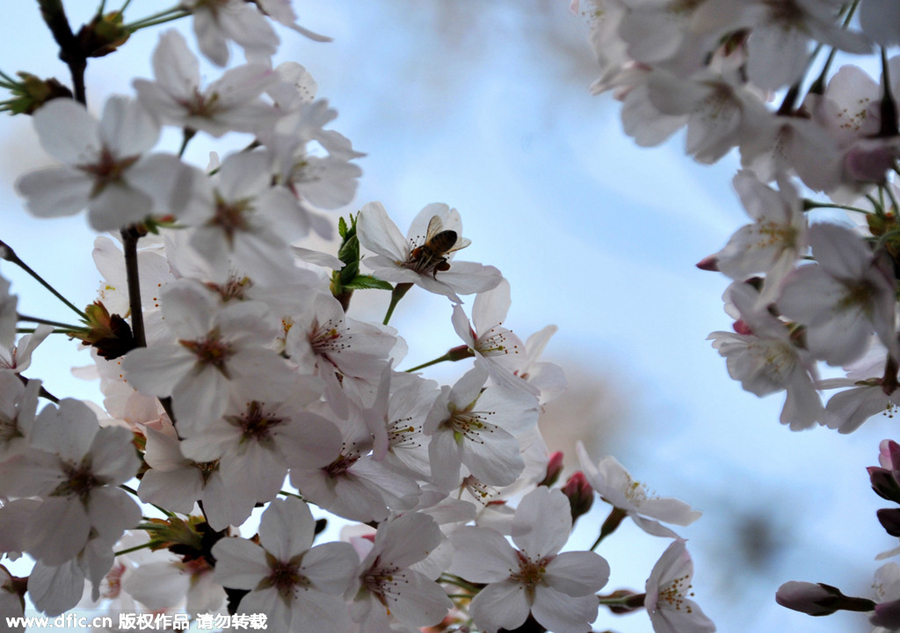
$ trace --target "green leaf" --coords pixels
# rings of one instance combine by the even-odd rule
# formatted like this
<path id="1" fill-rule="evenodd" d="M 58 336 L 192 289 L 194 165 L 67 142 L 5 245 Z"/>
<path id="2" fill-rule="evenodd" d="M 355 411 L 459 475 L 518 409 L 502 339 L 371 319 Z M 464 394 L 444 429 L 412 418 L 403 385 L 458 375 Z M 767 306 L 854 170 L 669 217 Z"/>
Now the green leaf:
<path id="1" fill-rule="evenodd" d="M 342 238 L 346 237 L 347 230 L 347 226 L 346 222 L 343 217 L 340 217 L 338 227 L 339 234 Z"/>
<path id="2" fill-rule="evenodd" d="M 343 288 L 351 290 L 364 289 L 372 289 L 393 290 L 393 286 L 387 282 L 370 275 L 358 275 L 350 281 L 343 284 Z"/>

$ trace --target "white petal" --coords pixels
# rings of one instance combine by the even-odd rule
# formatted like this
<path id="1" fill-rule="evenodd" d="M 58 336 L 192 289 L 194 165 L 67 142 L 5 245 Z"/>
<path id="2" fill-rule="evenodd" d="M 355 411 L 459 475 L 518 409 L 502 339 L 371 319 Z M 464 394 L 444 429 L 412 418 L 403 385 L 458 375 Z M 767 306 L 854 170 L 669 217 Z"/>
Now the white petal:
<path id="1" fill-rule="evenodd" d="M 528 617 L 530 608 L 524 585 L 510 580 L 491 584 L 484 588 L 473 600 L 470 607 L 470 613 L 475 620 L 475 624 L 481 628 L 487 633 L 496 633 L 499 628 L 510 630 L 516 629 L 524 623 Z"/>

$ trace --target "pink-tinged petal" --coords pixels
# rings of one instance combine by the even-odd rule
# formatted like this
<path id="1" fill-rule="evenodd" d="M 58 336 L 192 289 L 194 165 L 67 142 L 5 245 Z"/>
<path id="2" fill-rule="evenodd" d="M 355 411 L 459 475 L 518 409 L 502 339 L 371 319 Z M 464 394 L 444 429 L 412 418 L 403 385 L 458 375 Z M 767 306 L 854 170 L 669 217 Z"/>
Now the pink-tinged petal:
<path id="1" fill-rule="evenodd" d="M 193 204 L 204 198 L 205 192 L 202 184 L 198 184 L 198 180 L 206 177 L 196 169 L 184 164 L 176 155 L 155 153 L 141 159 L 128 170 L 128 181 L 131 186 L 150 197 L 153 202 L 152 213 L 157 216 L 166 215 L 181 216 Z"/>
<path id="2" fill-rule="evenodd" d="M 147 194 L 122 183 L 116 182 L 108 185 L 95 197 L 90 200 L 88 205 L 89 211 L 88 217 L 91 227 L 98 231 L 110 231 L 118 229 L 128 224 L 143 220 L 153 213 L 153 199 Z"/>
<path id="3" fill-rule="evenodd" d="M 646 515 L 667 523 L 684 526 L 691 524 L 702 516 L 702 512 L 693 510 L 689 504 L 674 498 L 655 497 L 644 500 L 640 505 L 640 512 Z"/>
<path id="4" fill-rule="evenodd" d="M 265 589 L 252 591 L 243 597 L 238 608 L 238 613 L 257 614 L 267 614 L 267 626 L 270 630 L 291 631 L 291 622 L 292 612 L 291 605 L 281 598 L 276 588 L 270 587 Z"/>
<path id="5" fill-rule="evenodd" d="M 15 185 L 18 193 L 26 198 L 26 207 L 32 215 L 42 218 L 62 217 L 77 214 L 87 206 L 93 185 L 93 181 L 82 172 L 65 167 L 54 167 L 28 173 L 19 178 Z"/>
<path id="6" fill-rule="evenodd" d="M 69 99 L 55 99 L 48 102 L 33 114 L 33 122 L 42 146 L 50 155 L 66 164 L 75 165 L 93 161 L 100 149 L 99 128 L 98 122 L 87 111 L 84 106 Z"/>
<path id="7" fill-rule="evenodd" d="M 486 266 L 478 263 L 461 261 L 453 261 L 449 270 L 437 274 L 438 280 L 459 294 L 465 295 L 488 291 L 496 287 L 503 279 L 501 272 L 495 266 Z"/>
<path id="8" fill-rule="evenodd" d="M 488 387 L 479 397 L 474 409 L 478 411 L 487 411 L 492 413 L 489 418 L 490 422 L 515 435 L 536 427 L 539 415 L 539 407 L 537 398 L 526 389 L 530 385 L 510 375 L 511 379 L 518 381 L 522 385 L 519 389 L 502 386 Z"/>
<path id="9" fill-rule="evenodd" d="M 475 348 L 475 338 L 469 320 L 464 311 L 461 305 L 457 304 L 453 306 L 452 322 L 453 328 L 462 341 L 471 348 Z"/>
<path id="10" fill-rule="evenodd" d="M 160 87 L 175 99 L 189 100 L 195 97 L 194 92 L 200 86 L 199 62 L 190 50 L 184 37 L 177 30 L 171 29 L 161 34 L 159 42 L 153 54 L 153 69 L 156 80 Z"/>
<path id="11" fill-rule="evenodd" d="M 228 43 L 220 29 L 211 10 L 195 10 L 193 18 L 193 28 L 198 41 L 198 45 L 203 55 L 218 66 L 223 67 L 227 64 L 229 57 Z"/>
<path id="12" fill-rule="evenodd" d="M 267 88 L 279 80 L 278 74 L 267 65 L 250 63 L 230 69 L 223 74 L 221 78 L 211 83 L 204 92 L 211 95 L 218 95 L 218 105 L 223 108 L 231 108 L 251 102 L 261 95 Z"/>
<path id="13" fill-rule="evenodd" d="M 456 550 L 448 571 L 458 575 L 472 582 L 485 583 L 495 583 L 506 580 L 520 568 L 517 552 L 501 534 L 493 530 L 485 528 L 464 527 L 451 534 L 449 538 Z"/>
<path id="14" fill-rule="evenodd" d="M 365 248 L 386 258 L 391 262 L 401 262 L 406 260 L 409 250 L 409 245 L 395 224 L 389 217 L 383 205 L 379 202 L 372 202 L 363 206 L 359 213 L 357 229 L 360 242 Z"/>
<path id="15" fill-rule="evenodd" d="M 872 259 L 872 252 L 862 238 L 846 228 L 835 224 L 819 223 L 812 226 L 809 231 L 809 241 L 817 261 L 828 274 L 838 279 L 858 279 L 865 276 L 870 266 Z"/>
<path id="16" fill-rule="evenodd" d="M 199 432 L 206 426 L 223 415 L 227 406 L 229 387 L 229 381 L 219 370 L 212 366 L 208 366 L 199 371 L 190 373 L 172 389 L 173 408 L 180 431 L 188 435 Z"/>
<path id="17" fill-rule="evenodd" d="M 459 483 L 462 451 L 454 436 L 452 429 L 440 429 L 434 433 L 428 448 L 432 476 L 437 484 L 445 489 L 450 490 L 457 487 Z"/>
<path id="18" fill-rule="evenodd" d="M 278 429 L 279 444 L 288 462 L 292 464 L 297 463 L 307 467 L 323 467 L 331 463 L 338 457 L 342 444 L 342 440 L 340 432 L 335 425 L 326 419 L 311 413 L 304 413 L 297 417 L 296 421 Z"/>
<path id="19" fill-rule="evenodd" d="M 181 346 L 165 345 L 148 348 L 140 348 L 133 350 L 126 355 L 122 365 L 128 384 L 143 393 L 156 396 L 170 396 L 175 386 L 196 365 L 196 356 Z"/>
<path id="20" fill-rule="evenodd" d="M 49 566 L 40 562 L 35 565 L 28 579 L 28 594 L 37 609 L 49 617 L 55 617 L 75 607 L 81 599 L 84 593 L 85 581 L 84 575 L 76 561 L 72 560 L 58 566 Z"/>
<path id="21" fill-rule="evenodd" d="M 155 610 L 178 606 L 188 593 L 191 583 L 191 577 L 187 574 L 182 573 L 172 561 L 145 562 L 130 572 L 122 583 L 122 588 L 133 598 L 150 609 Z"/>
<path id="22" fill-rule="evenodd" d="M 396 599 L 391 605 L 391 613 L 397 620 L 415 627 L 436 625 L 441 622 L 453 605 L 442 587 L 418 572 L 408 570 L 403 573 L 403 581 L 398 588 L 398 593 Z"/>
<path id="23" fill-rule="evenodd" d="M 485 423 L 479 438 L 472 441 L 465 439 L 462 442 L 460 457 L 463 464 L 467 466 L 473 475 L 485 484 L 492 486 L 504 486 L 513 484 L 523 472 L 525 464 L 520 452 L 520 447 L 516 438 L 499 427 Z"/>
<path id="24" fill-rule="evenodd" d="M 96 413 L 80 401 L 68 398 L 59 402 L 58 408 L 50 407 L 44 408 L 36 419 L 33 428 L 32 447 L 55 454 L 67 462 L 78 463 L 89 453 L 92 442 L 99 429 Z"/>
<path id="25" fill-rule="evenodd" d="M 478 293 L 473 304 L 472 313 L 472 321 L 479 335 L 483 335 L 491 329 L 503 323 L 506 317 L 511 304 L 510 285 L 507 280 L 503 279 L 493 290 Z"/>
<path id="26" fill-rule="evenodd" d="M 260 581 L 269 576 L 271 571 L 266 561 L 265 551 L 259 546 L 245 539 L 239 538 L 223 538 L 213 546 L 212 553 L 216 560 L 214 579 L 220 584 L 225 587 L 240 589 L 254 589 Z"/>
<path id="27" fill-rule="evenodd" d="M 217 188 L 225 201 L 233 202 L 258 195 L 267 187 L 271 179 L 269 167 L 270 159 L 266 154 L 258 152 L 231 154 L 222 162 L 218 176 Z"/>
<path id="28" fill-rule="evenodd" d="M 201 471 L 193 466 L 176 470 L 166 471 L 152 468 L 145 473 L 138 488 L 139 498 L 146 503 L 153 503 L 174 512 L 190 514 L 203 493 L 203 484 Z"/>
<path id="29" fill-rule="evenodd" d="M 140 459 L 132 449 L 133 434 L 123 427 L 103 427 L 98 430 L 93 440 L 90 450 L 92 456 L 93 474 L 106 485 L 118 485 L 127 481 L 135 475 L 140 465 Z"/>
<path id="30" fill-rule="evenodd" d="M 547 564 L 544 576 L 544 581 L 558 591 L 571 596 L 583 596 L 594 593 L 604 587 L 609 579 L 610 569 L 609 565 L 604 558 L 593 552 L 565 552 L 556 556 Z"/>
<path id="31" fill-rule="evenodd" d="M 112 96 L 106 102 L 100 122 L 99 135 L 104 146 L 119 160 L 142 154 L 153 148 L 159 138 L 160 130 L 159 125 L 149 112 L 144 109 L 139 102 L 120 96 Z"/>
<path id="32" fill-rule="evenodd" d="M 313 584 L 314 588 L 327 594 L 342 595 L 347 589 L 361 561 L 350 543 L 332 542 L 314 547 L 303 556 L 300 572 L 308 578 Z"/>
<path id="33" fill-rule="evenodd" d="M 441 532 L 433 518 L 427 515 L 418 513 L 412 513 L 403 515 L 389 522 L 381 524 L 376 535 L 375 548 L 380 550 L 380 560 L 386 565 L 407 568 L 427 557 L 442 541 Z"/>
<path id="34" fill-rule="evenodd" d="M 424 241 L 427 235 L 427 229 L 433 217 L 437 216 L 442 221 L 442 230 L 452 230 L 456 232 L 458 237 L 462 234 L 462 228 L 460 218 L 458 213 L 455 209 L 451 210 L 449 206 L 443 203 L 430 203 L 423 208 L 416 216 L 411 223 L 407 236 L 410 241 L 421 243 Z"/>
<path id="35" fill-rule="evenodd" d="M 475 624 L 487 633 L 496 633 L 501 628 L 512 630 L 521 626 L 527 619 L 531 609 L 524 585 L 510 580 L 506 580 L 502 582 L 493 583 L 484 588 L 473 600 L 470 607 L 470 614 L 474 618 Z"/>
<path id="36" fill-rule="evenodd" d="M 461 410 L 467 407 L 478 398 L 488 376 L 486 370 L 476 366 L 461 377 L 454 385 L 450 393 L 450 401 L 456 408 Z"/>
<path id="37" fill-rule="evenodd" d="M 141 521 L 141 510 L 137 503 L 125 492 L 116 488 L 105 487 L 91 493 L 87 506 L 87 512 L 93 528 L 102 539 L 111 543 L 119 539 L 126 529 L 134 529 Z"/>
<path id="38" fill-rule="evenodd" d="M 571 509 L 567 497 L 559 490 L 551 490 L 542 485 L 524 497 L 517 508 L 513 525 L 512 538 L 515 544 L 533 560 L 538 560 L 558 553 L 568 540 L 572 528 Z"/>
<path id="39" fill-rule="evenodd" d="M 29 532 L 25 539 L 26 548 L 29 554 L 48 565 L 60 565 L 74 558 L 84 547 L 88 541 L 91 525 L 84 507 L 77 498 L 49 497 L 37 508 L 32 516 Z M 60 526 L 65 526 L 65 538 L 60 538 Z"/>
<path id="40" fill-rule="evenodd" d="M 562 633 L 587 633 L 592 630 L 590 623 L 596 619 L 599 606 L 598 600 L 593 594 L 577 597 L 573 597 L 557 591 L 552 587 L 542 587 L 536 587 L 534 601 L 531 608 L 534 618 L 545 627 L 555 632 Z"/>
<path id="41" fill-rule="evenodd" d="M 261 545 L 278 560 L 284 562 L 308 550 L 312 546 L 315 529 L 315 522 L 307 505 L 303 502 L 293 497 L 289 497 L 285 499 L 277 499 L 273 500 L 262 516 L 259 529 L 260 541 Z"/>
<path id="42" fill-rule="evenodd" d="M 351 624 L 348 606 L 342 598 L 313 590 L 298 592 L 295 596 L 291 610 L 292 616 L 290 631 L 316 633 L 345 633 L 351 629 Z"/>
<path id="43" fill-rule="evenodd" d="M 846 390 L 832 396 L 827 403 L 824 421 L 825 425 L 833 429 L 838 429 L 840 433 L 845 434 L 854 431 L 871 417 L 885 410 L 891 401 L 879 384 L 874 386 L 864 386 Z"/>

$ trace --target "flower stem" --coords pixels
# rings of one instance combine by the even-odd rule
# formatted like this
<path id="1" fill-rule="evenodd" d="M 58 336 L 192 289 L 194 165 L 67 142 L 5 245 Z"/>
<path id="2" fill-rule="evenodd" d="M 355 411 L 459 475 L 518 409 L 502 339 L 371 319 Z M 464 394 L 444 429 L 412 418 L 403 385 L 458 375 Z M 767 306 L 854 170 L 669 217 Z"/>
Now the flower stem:
<path id="1" fill-rule="evenodd" d="M 38 0 L 42 16 L 60 49 L 59 57 L 69 68 L 72 77 L 74 96 L 79 103 L 86 105 L 86 97 L 84 77 L 87 64 L 87 60 L 80 44 L 72 30 L 66 15 L 62 0 Z"/>
<path id="2" fill-rule="evenodd" d="M 191 11 L 183 9 L 180 7 L 174 7 L 165 11 L 145 17 L 132 23 L 127 24 L 122 27 L 132 32 L 185 17 L 191 15 Z"/>
<path id="3" fill-rule="evenodd" d="M 195 136 L 197 130 L 187 127 L 183 128 L 183 139 L 178 155 L 179 159 L 182 157 L 190 140 Z"/>
<path id="4" fill-rule="evenodd" d="M 452 574 L 445 573 L 440 576 L 439 582 L 450 584 L 457 586 L 472 592 L 477 593 L 481 591 L 482 587 L 480 587 L 467 581 L 460 577 Z"/>
<path id="5" fill-rule="evenodd" d="M 826 203 L 809 200 L 803 200 L 803 211 L 824 208 L 831 208 L 840 209 L 867 214 L 871 214 L 872 211 L 853 206 L 830 203 Z"/>
<path id="6" fill-rule="evenodd" d="M 64 323 L 21 314 L 17 314 L 17 320 L 30 322 L 54 326 L 68 330 L 79 330 L 84 329 L 79 327 Z"/>
<path id="7" fill-rule="evenodd" d="M 389 322 L 395 308 L 399 302 L 412 287 L 413 283 L 405 282 L 407 283 L 398 283 L 394 288 L 392 292 L 391 299 L 387 312 L 383 321 L 383 325 L 387 325 Z"/>
<path id="8" fill-rule="evenodd" d="M 146 543 L 129 548 L 115 552 L 114 551 L 114 556 L 118 556 L 126 554 L 132 552 L 151 547 L 151 541 Z"/>
<path id="9" fill-rule="evenodd" d="M 471 358 L 475 356 L 474 351 L 466 345 L 462 345 L 451 349 L 447 353 L 442 356 L 412 368 L 404 371 L 407 373 L 411 373 L 430 366 L 447 361 L 455 362 L 467 358 Z"/>
<path id="10" fill-rule="evenodd" d="M 19 258 L 10 246 L 0 240 L 0 258 L 10 262 L 18 266 L 54 295 L 83 319 L 87 322 L 88 318 L 87 315 L 64 297 L 54 288 Z"/>
<path id="11" fill-rule="evenodd" d="M 135 342 L 138 347 L 146 347 L 146 340 L 142 312 L 137 254 L 137 243 L 140 237 L 144 234 L 138 224 L 122 229 L 121 234 L 123 240 L 128 292 L 133 334 Z"/>
<path id="12" fill-rule="evenodd" d="M 589 551 L 594 551 L 604 539 L 615 531 L 623 520 L 627 515 L 626 511 L 615 507 L 613 509 L 601 527 L 601 531 L 597 539 L 591 547 Z"/>

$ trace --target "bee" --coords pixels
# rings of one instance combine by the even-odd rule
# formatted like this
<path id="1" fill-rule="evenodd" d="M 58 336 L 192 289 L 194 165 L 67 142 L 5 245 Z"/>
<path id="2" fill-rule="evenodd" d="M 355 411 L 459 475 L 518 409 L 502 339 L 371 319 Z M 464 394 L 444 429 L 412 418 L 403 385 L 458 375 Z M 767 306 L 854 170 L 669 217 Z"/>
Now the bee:
<path id="1" fill-rule="evenodd" d="M 439 216 L 435 215 L 431 219 L 428 225 L 425 239 L 423 244 L 412 249 L 404 266 L 418 273 L 423 274 L 431 273 L 436 279 L 436 273 L 449 270 L 450 264 L 446 256 L 471 244 L 470 240 L 459 236 L 455 230 L 444 230 L 442 222 Z"/>

